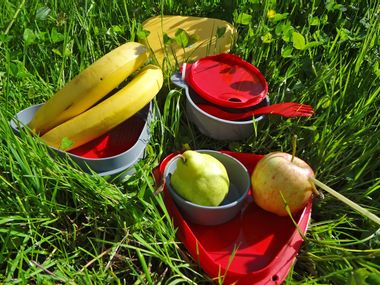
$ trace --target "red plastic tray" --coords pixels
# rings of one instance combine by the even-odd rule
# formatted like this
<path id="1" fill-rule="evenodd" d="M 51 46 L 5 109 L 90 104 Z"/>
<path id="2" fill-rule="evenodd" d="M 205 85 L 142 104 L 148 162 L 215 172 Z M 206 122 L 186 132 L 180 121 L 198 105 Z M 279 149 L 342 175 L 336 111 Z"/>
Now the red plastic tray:
<path id="1" fill-rule="evenodd" d="M 232 284 L 241 285 L 245 284 L 266 285 L 282 284 L 294 262 L 303 240 L 295 225 L 289 217 L 280 217 L 265 211 L 256 206 L 249 193 L 245 207 L 240 215 L 229 222 L 216 226 L 203 226 L 187 222 L 183 217 L 168 192 L 164 187 L 164 201 L 176 227 L 178 227 L 177 236 L 187 249 L 192 257 L 213 280 L 223 280 L 223 284 Z M 262 155 L 246 153 L 240 153 L 225 151 L 229 155 L 233 156 L 243 163 L 251 174 Z M 311 213 L 311 199 L 306 207 L 300 212 L 293 216 L 303 234 L 306 233 Z M 163 160 L 159 167 L 158 176 L 162 175 L 167 164 L 175 154 L 171 154 Z"/>
<path id="2" fill-rule="evenodd" d="M 259 103 L 267 96 L 268 90 L 268 85 L 264 76 L 255 66 L 237 56 L 232 54 L 223 53 L 216 55 L 202 58 L 192 64 L 189 63 L 181 67 L 181 73 L 185 72 L 184 78 L 187 84 L 200 96 L 206 100 L 222 107 L 239 108 L 243 108 L 255 106 Z"/>

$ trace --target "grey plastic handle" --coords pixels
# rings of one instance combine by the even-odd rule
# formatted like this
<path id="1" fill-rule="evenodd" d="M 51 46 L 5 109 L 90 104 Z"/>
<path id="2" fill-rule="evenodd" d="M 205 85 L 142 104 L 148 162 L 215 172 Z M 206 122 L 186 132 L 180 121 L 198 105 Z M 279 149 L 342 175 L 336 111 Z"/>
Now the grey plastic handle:
<path id="1" fill-rule="evenodd" d="M 182 78 L 182 76 L 180 72 L 178 72 L 174 73 L 171 77 L 171 81 L 176 85 L 181 88 L 187 89 L 186 88 L 188 87 L 186 83 Z"/>

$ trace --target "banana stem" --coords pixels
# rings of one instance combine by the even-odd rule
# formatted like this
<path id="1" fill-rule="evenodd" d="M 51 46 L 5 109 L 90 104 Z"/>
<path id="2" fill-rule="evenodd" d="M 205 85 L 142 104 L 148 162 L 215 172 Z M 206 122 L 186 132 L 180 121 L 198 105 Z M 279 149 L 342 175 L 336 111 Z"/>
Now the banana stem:
<path id="1" fill-rule="evenodd" d="M 380 218 L 354 202 L 350 200 L 341 194 L 331 188 L 313 177 L 309 177 L 309 180 L 316 185 L 335 197 L 336 198 L 342 202 L 346 204 L 361 214 L 365 216 L 371 220 L 379 225 L 380 225 Z"/>

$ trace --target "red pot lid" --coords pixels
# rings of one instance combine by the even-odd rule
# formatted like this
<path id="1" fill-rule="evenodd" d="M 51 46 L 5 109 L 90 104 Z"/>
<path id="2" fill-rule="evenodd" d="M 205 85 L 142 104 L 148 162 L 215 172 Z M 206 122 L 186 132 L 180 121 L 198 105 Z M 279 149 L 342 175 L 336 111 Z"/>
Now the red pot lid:
<path id="1" fill-rule="evenodd" d="M 237 56 L 232 54 L 223 53 L 217 55 L 205 57 L 192 64 L 183 64 L 182 69 L 183 77 L 188 85 L 200 96 L 208 101 L 223 107 L 238 108 L 242 108 L 251 107 L 261 102 L 267 96 L 268 90 L 268 85 L 264 76 L 255 66 Z"/>

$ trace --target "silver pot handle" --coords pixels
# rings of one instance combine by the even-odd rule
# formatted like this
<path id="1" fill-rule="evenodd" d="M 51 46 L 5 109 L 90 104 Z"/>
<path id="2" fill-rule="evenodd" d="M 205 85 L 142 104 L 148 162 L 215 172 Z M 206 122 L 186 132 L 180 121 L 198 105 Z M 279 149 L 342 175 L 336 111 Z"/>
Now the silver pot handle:
<path id="1" fill-rule="evenodd" d="M 174 73 L 171 77 L 171 81 L 174 82 L 172 83 L 179 87 L 182 88 L 186 89 L 188 87 L 186 83 L 182 77 L 181 73 L 179 72 Z"/>

